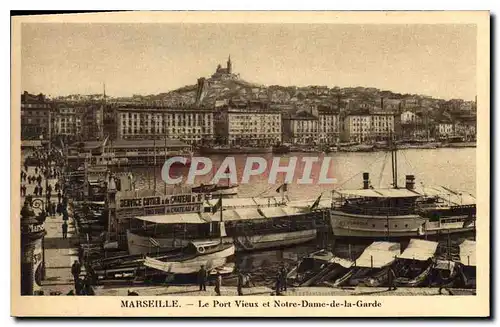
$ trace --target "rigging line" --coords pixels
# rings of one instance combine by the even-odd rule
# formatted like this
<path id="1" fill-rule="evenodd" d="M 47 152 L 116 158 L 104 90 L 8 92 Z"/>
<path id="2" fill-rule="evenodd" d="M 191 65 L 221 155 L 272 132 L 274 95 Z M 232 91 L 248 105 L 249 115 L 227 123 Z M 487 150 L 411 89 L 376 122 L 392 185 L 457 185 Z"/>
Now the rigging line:
<path id="1" fill-rule="evenodd" d="M 386 152 L 384 158 L 382 167 L 379 177 L 379 187 L 378 185 L 379 189 L 381 187 L 383 175 L 385 168 L 387 160 L 388 152 Z"/>
<path id="2" fill-rule="evenodd" d="M 338 189 L 339 188 L 344 185 L 349 181 L 363 173 L 363 171 L 362 171 L 352 176 L 351 177 L 340 184 L 338 185 Z M 382 158 L 377 158 L 368 166 L 367 170 L 369 170 L 371 167 L 372 166 Z M 387 156 L 387 153 L 386 154 Z"/>
<path id="3" fill-rule="evenodd" d="M 418 172 L 413 166 L 407 158 L 405 152 L 406 151 L 401 151 L 401 153 L 402 153 L 405 160 L 405 161 L 414 173 L 418 173 Z"/>

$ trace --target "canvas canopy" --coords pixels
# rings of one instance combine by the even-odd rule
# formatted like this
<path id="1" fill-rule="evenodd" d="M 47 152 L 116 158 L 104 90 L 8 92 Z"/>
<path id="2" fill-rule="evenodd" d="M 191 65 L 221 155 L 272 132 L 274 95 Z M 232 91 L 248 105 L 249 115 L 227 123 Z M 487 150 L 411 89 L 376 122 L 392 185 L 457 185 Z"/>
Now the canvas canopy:
<path id="1" fill-rule="evenodd" d="M 433 257 L 437 249 L 438 243 L 430 241 L 414 239 L 411 239 L 408 246 L 398 258 L 405 259 L 424 261 L 428 260 L 428 259 Z"/>
<path id="2" fill-rule="evenodd" d="M 399 189 L 367 189 L 349 190 L 345 190 L 335 191 L 338 193 L 345 196 L 351 196 L 379 198 L 399 198 L 418 197 L 422 196 L 419 193 L 403 188 Z"/>
<path id="3" fill-rule="evenodd" d="M 257 208 L 242 208 L 240 209 L 227 209 L 222 211 L 223 219 L 224 222 L 231 221 L 253 220 L 256 219 L 267 219 L 260 214 Z M 220 221 L 220 211 L 213 214 L 209 213 L 202 213 L 204 219 L 210 222 L 215 221 Z"/>
<path id="4" fill-rule="evenodd" d="M 183 213 L 179 214 L 161 215 L 139 216 L 134 218 L 152 223 L 163 224 L 183 224 L 181 223 L 190 224 L 196 224 L 207 223 L 207 221 L 203 220 L 199 213 Z"/>
<path id="5" fill-rule="evenodd" d="M 476 266 L 476 242 L 474 241 L 466 240 L 459 245 L 460 253 L 460 261 L 463 265 L 468 266 Z"/>
<path id="6" fill-rule="evenodd" d="M 400 252 L 400 244 L 391 242 L 374 242 L 366 248 L 358 259 L 356 259 L 355 264 L 358 267 L 381 268 L 386 266 L 392 263 Z"/>

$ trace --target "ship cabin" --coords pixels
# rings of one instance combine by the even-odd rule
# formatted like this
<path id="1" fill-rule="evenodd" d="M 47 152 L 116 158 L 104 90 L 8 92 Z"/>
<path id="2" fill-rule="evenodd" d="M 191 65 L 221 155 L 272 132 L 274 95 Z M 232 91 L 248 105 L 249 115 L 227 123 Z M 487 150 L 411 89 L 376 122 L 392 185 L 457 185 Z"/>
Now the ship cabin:
<path id="1" fill-rule="evenodd" d="M 414 179 L 413 175 L 407 175 L 406 188 L 395 188 L 377 189 L 369 187 L 369 177 L 368 173 L 363 173 L 363 189 L 334 191 L 339 195 L 332 204 L 332 209 L 351 214 L 375 216 L 396 216 L 417 214 L 417 200 L 423 196 L 414 190 Z"/>

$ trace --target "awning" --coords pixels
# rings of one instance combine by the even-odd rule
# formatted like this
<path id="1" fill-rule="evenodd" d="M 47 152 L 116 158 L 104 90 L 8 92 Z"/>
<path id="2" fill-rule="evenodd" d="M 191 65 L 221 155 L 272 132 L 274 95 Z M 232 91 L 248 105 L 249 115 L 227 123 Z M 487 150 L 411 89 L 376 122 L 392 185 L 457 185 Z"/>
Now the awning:
<path id="1" fill-rule="evenodd" d="M 269 206 L 276 206 L 280 204 L 283 200 L 281 197 L 255 197 L 257 198 L 252 198 L 252 199 L 256 205 L 264 207 Z M 284 200 L 286 201 L 286 197 Z"/>
<path id="2" fill-rule="evenodd" d="M 360 267 L 377 268 L 381 268 L 386 266 L 390 264 L 395 260 L 396 256 L 400 254 L 400 244 L 391 242 L 374 242 L 365 249 L 359 258 L 355 260 L 355 266 Z"/>
<path id="3" fill-rule="evenodd" d="M 251 207 L 255 207 L 256 205 L 252 198 L 231 198 L 229 199 L 222 199 L 222 206 L 225 208 L 238 208 Z M 208 201 L 208 202 L 210 206 L 214 206 L 219 200 L 220 199 L 214 198 L 209 200 Z"/>
<path id="4" fill-rule="evenodd" d="M 340 190 L 336 192 L 342 195 L 349 196 L 367 197 L 378 198 L 402 198 L 417 197 L 421 197 L 421 194 L 404 188 L 400 189 L 369 189 L 347 190 Z"/>
<path id="5" fill-rule="evenodd" d="M 264 208 L 259 208 L 260 211 L 264 217 L 269 218 L 284 217 L 289 215 L 280 207 L 262 207 Z"/>
<path id="6" fill-rule="evenodd" d="M 257 208 L 242 208 L 240 209 L 227 209 L 222 211 L 223 219 L 224 222 L 231 221 L 255 220 L 260 219 L 267 219 L 260 214 Z M 202 215 L 205 220 L 209 222 L 216 222 L 220 221 L 220 212 L 216 212 L 215 214 L 207 213 L 203 213 Z"/>
<path id="7" fill-rule="evenodd" d="M 398 258 L 405 259 L 412 259 L 421 261 L 425 261 L 433 257 L 437 249 L 438 242 L 427 241 L 425 240 L 411 239 L 408 246 Z"/>
<path id="8" fill-rule="evenodd" d="M 203 220 L 199 213 L 181 213 L 179 214 L 161 215 L 143 216 L 139 216 L 134 218 L 152 223 L 163 224 L 198 224 L 207 223 L 207 221 Z"/>
<path id="9" fill-rule="evenodd" d="M 476 266 L 476 242 L 474 241 L 469 240 L 465 240 L 459 245 L 460 253 L 460 261 L 463 265 L 468 266 Z"/>

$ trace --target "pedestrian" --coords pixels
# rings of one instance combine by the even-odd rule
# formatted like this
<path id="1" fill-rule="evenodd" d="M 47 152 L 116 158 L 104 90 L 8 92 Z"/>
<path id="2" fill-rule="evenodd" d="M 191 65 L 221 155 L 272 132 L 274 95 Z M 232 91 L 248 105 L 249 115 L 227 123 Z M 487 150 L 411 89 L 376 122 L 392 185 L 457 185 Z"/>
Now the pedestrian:
<path id="1" fill-rule="evenodd" d="M 69 218 L 68 211 L 63 208 L 62 213 L 63 217 L 63 221 L 67 221 Z"/>
<path id="2" fill-rule="evenodd" d="M 64 221 L 62 225 L 62 231 L 63 239 L 67 239 L 67 237 L 68 225 L 66 221 Z"/>
<path id="3" fill-rule="evenodd" d="M 388 268 L 387 274 L 389 287 L 388 290 L 396 290 L 395 282 L 396 276 L 395 272 L 392 266 Z"/>
<path id="4" fill-rule="evenodd" d="M 218 271 L 217 273 L 215 283 L 215 291 L 217 295 L 217 296 L 221 296 L 221 295 L 222 277 Z"/>
<path id="5" fill-rule="evenodd" d="M 60 191 L 59 189 L 57 194 L 58 200 L 59 205 L 61 202 L 62 196 Z"/>
<path id="6" fill-rule="evenodd" d="M 24 165 L 24 169 L 27 173 L 28 170 L 28 166 L 26 160 L 25 161 Z"/>
<path id="7" fill-rule="evenodd" d="M 79 276 L 81 272 L 81 266 L 78 260 L 75 260 L 71 268 L 71 272 L 73 276 L 75 285 L 75 289 L 77 290 L 77 294 L 78 294 L 78 290 L 77 285 L 78 287 Z"/>
<path id="8" fill-rule="evenodd" d="M 31 176 L 28 176 L 27 180 L 28 178 L 28 184 L 31 184 L 32 179 Z"/>
<path id="9" fill-rule="evenodd" d="M 204 266 L 205 265 L 201 265 L 200 269 L 198 272 L 198 277 L 199 291 L 206 291 L 207 272 Z"/>
<path id="10" fill-rule="evenodd" d="M 276 295 L 281 295 L 281 279 L 282 281 L 281 272 L 282 271 L 278 271 L 278 272 L 275 278 L 275 287 L 276 291 L 275 292 Z"/>
<path id="11" fill-rule="evenodd" d="M 40 185 L 39 188 L 39 196 L 42 196 L 43 194 L 43 186 Z"/>
<path id="12" fill-rule="evenodd" d="M 38 196 L 38 192 L 39 188 L 38 185 L 35 185 L 34 190 L 35 191 L 33 191 L 35 196 Z"/>
<path id="13" fill-rule="evenodd" d="M 59 182 L 56 181 L 55 186 L 55 192 L 59 192 L 60 188 Z"/>
<path id="14" fill-rule="evenodd" d="M 38 167 L 35 167 L 35 174 L 38 174 Z"/>
<path id="15" fill-rule="evenodd" d="M 238 296 L 240 296 L 244 295 L 242 289 L 245 281 L 243 280 L 245 279 L 243 274 L 240 272 L 238 273 L 237 288 Z"/>
<path id="16" fill-rule="evenodd" d="M 285 265 L 282 265 L 281 270 L 281 274 L 280 272 L 281 278 L 281 283 L 280 281 L 281 286 L 281 290 L 285 291 L 286 293 L 287 289 L 287 281 L 288 271 Z"/>
<path id="17" fill-rule="evenodd" d="M 51 207 L 52 210 L 51 215 L 54 216 L 56 215 L 56 205 L 53 201 Z"/>

